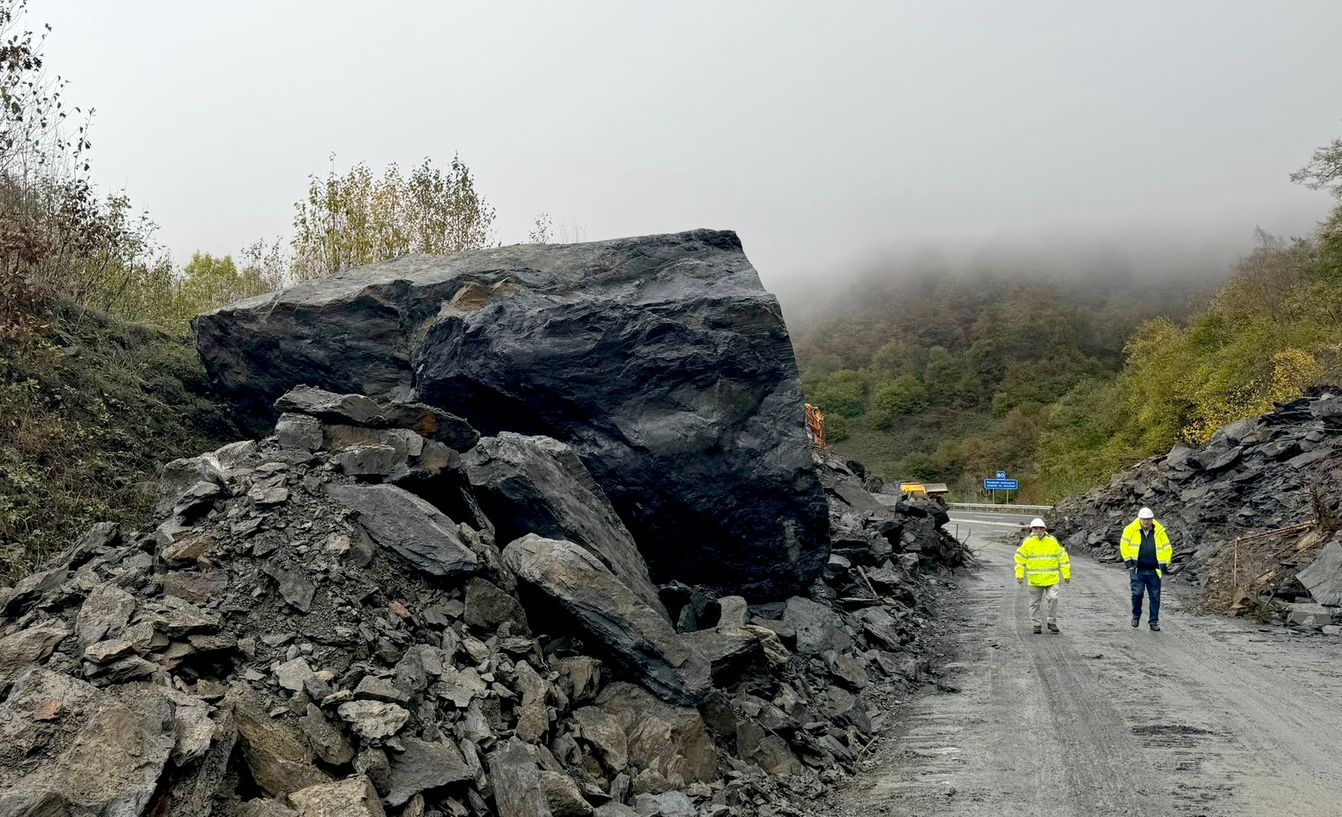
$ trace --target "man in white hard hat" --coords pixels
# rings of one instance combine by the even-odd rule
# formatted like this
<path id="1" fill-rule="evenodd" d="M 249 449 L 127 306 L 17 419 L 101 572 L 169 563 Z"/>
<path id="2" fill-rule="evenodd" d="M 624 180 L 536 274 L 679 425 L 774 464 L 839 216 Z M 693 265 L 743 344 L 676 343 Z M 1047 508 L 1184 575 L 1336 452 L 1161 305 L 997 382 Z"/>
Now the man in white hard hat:
<path id="1" fill-rule="evenodd" d="M 1021 544 L 1015 554 L 1015 575 L 1019 585 L 1025 586 L 1027 582 L 1030 595 L 1029 609 L 1035 635 L 1042 631 L 1041 603 L 1047 600 L 1047 624 L 1049 632 L 1058 633 L 1057 614 L 1060 582 L 1070 583 L 1070 562 L 1068 554 L 1055 537 L 1048 534 L 1043 518 L 1036 518 L 1031 521 L 1031 534 Z"/>
<path id="2" fill-rule="evenodd" d="M 1148 621 L 1151 632 L 1159 632 L 1161 583 L 1164 574 L 1168 572 L 1172 556 L 1172 547 L 1166 529 L 1155 518 L 1153 511 L 1148 507 L 1142 507 L 1138 513 L 1137 518 L 1124 529 L 1120 545 L 1120 554 L 1130 572 L 1130 582 L 1132 598 L 1132 628 L 1140 625 L 1144 594 L 1150 594 L 1150 603 Z"/>

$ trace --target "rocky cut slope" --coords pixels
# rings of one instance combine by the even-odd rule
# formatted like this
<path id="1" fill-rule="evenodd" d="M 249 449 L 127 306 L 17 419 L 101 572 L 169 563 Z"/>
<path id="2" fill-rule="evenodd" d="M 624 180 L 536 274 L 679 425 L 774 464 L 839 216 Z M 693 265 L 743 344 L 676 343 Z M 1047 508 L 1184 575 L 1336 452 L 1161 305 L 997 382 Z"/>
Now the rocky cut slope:
<path id="1" fill-rule="evenodd" d="M 1116 561 L 1121 531 L 1144 505 L 1151 507 L 1169 531 L 1174 545 L 1175 574 L 1197 585 L 1211 609 L 1277 615 L 1300 625 L 1325 626 L 1342 613 L 1342 535 L 1337 534 L 1339 510 L 1342 505 L 1342 389 L 1321 387 L 1260 417 L 1240 420 L 1218 431 L 1203 449 L 1178 445 L 1165 455 L 1153 457 L 1114 477 L 1110 485 L 1057 505 L 1054 521 L 1067 546 Z"/>
<path id="2" fill-rule="evenodd" d="M 657 580 L 691 579 L 745 595 L 782 597 L 810 584 L 826 559 L 825 501 L 807 454 L 800 387 L 790 342 L 777 300 L 764 290 L 735 233 L 703 231 L 579 244 L 510 246 L 439 257 L 412 256 L 347 272 L 220 309 L 196 319 L 194 328 L 203 363 L 222 396 L 233 403 L 255 434 L 267 431 L 275 417 L 271 403 L 294 386 L 307 385 L 382 398 L 415 399 L 464 417 L 489 436 L 504 431 L 553 437 L 572 447 L 625 521 Z"/>
<path id="3" fill-rule="evenodd" d="M 912 502 L 885 509 L 844 465 L 820 458 L 836 549 L 807 595 L 753 605 L 697 585 L 653 586 L 628 531 L 572 449 L 554 439 L 509 433 L 482 438 L 463 420 L 427 406 L 301 388 L 282 397 L 275 435 L 169 464 L 163 473 L 157 527 L 140 534 L 98 524 L 57 563 L 0 594 L 0 814 L 210 815 L 276 817 L 635 815 L 674 817 L 806 813 L 803 802 L 850 771 L 886 715 L 871 708 L 873 687 L 915 684 L 923 668 L 919 639 L 932 572 L 963 562 L 965 550 L 942 530 L 938 507 Z"/>
<path id="4" fill-rule="evenodd" d="M 922 669 L 919 635 L 937 572 L 965 558 L 935 505 L 876 503 L 846 465 L 811 457 L 786 330 L 732 234 L 700 232 L 568 247 L 509 248 L 440 259 L 410 258 L 237 305 L 200 319 L 197 339 L 212 376 L 260 436 L 166 466 L 153 529 L 138 533 L 101 523 L 49 568 L 0 593 L 0 814 L 488 817 L 799 814 L 798 803 L 852 770 L 883 720 L 874 691 L 916 682 Z"/>

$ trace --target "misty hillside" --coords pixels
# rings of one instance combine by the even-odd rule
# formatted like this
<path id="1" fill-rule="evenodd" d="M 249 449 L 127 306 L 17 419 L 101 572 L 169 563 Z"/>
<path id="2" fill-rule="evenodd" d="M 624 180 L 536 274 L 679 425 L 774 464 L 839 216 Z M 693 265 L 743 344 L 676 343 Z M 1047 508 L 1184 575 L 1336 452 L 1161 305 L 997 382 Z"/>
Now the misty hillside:
<path id="1" fill-rule="evenodd" d="M 830 441 L 841 454 L 855 458 L 886 479 L 917 478 L 949 482 L 961 497 L 975 494 L 983 478 L 1003 469 L 1022 480 L 1021 500 L 1051 499 L 1088 489 L 1135 461 L 1182 439 L 1199 443 L 1224 423 L 1265 411 L 1273 401 L 1293 398 L 1305 385 L 1335 376 L 1340 342 L 1337 214 L 1311 237 L 1288 241 L 1260 234 L 1258 247 L 1218 281 L 1209 276 L 1172 276 L 1162 281 L 1100 266 L 1066 275 L 1043 265 L 1037 270 L 874 275 L 837 294 L 823 315 L 798 328 L 795 344 L 808 398 L 826 413 Z"/>

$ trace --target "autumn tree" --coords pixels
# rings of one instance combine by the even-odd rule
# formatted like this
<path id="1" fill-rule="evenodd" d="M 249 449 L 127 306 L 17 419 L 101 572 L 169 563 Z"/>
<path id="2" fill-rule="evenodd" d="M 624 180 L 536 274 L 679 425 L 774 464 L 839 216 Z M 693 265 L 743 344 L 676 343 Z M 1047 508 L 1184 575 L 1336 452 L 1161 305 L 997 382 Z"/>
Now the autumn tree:
<path id="1" fill-rule="evenodd" d="M 483 247 L 490 241 L 495 211 L 476 189 L 473 174 L 455 155 L 445 171 L 426 159 L 406 177 L 394 162 L 379 177 L 363 162 L 341 175 L 332 170 L 325 178 L 311 177 L 307 197 L 295 204 L 293 248 L 293 275 L 299 280 L 310 280 L 348 268 L 412 253 L 445 254 Z"/>

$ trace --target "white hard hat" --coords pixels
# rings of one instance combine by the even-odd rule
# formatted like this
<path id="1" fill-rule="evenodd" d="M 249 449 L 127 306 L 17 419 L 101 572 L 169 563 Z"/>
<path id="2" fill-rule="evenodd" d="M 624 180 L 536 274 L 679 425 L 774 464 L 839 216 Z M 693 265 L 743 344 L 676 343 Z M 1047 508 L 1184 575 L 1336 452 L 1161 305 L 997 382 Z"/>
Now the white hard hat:
<path id="1" fill-rule="evenodd" d="M 1046 528 L 1045 521 L 1041 518 L 1035 518 L 1030 522 L 1030 527 L 1033 528 L 1037 527 L 1040 528 Z"/>
<path id="2" fill-rule="evenodd" d="M 1149 507 L 1142 507 L 1138 513 L 1138 519 L 1154 519 L 1155 515 Z"/>

